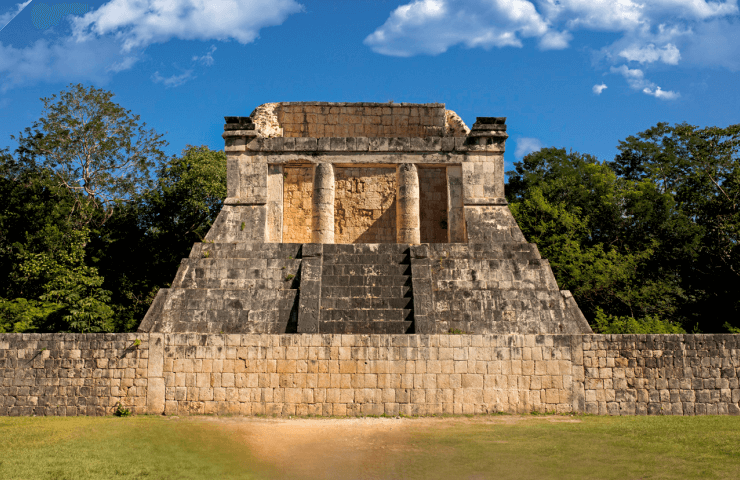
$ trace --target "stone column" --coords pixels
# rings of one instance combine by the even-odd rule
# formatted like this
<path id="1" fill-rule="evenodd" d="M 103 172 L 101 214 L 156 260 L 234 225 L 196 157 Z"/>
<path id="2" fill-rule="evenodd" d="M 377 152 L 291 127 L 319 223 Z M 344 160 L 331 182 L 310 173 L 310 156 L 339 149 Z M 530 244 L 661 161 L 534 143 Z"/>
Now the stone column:
<path id="1" fill-rule="evenodd" d="M 417 167 L 413 164 L 400 164 L 397 169 L 397 195 L 396 199 L 397 211 L 396 219 L 397 221 L 397 243 L 420 244 L 420 188 Z"/>
<path id="2" fill-rule="evenodd" d="M 333 166 L 328 163 L 320 163 L 315 166 L 314 175 L 312 213 L 312 221 L 311 242 L 333 244 L 334 242 L 334 215 L 335 183 Z"/>

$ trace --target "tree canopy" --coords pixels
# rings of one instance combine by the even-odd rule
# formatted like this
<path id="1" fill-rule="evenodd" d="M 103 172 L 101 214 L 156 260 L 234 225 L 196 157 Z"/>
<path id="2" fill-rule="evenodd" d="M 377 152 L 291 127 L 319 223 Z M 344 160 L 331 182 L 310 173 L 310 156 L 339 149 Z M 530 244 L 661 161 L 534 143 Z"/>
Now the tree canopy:
<path id="1" fill-rule="evenodd" d="M 740 284 L 740 253 L 738 249 L 740 165 L 738 154 L 739 126 L 699 128 L 685 124 L 670 126 L 662 123 L 620 142 L 615 160 L 602 162 L 592 156 L 555 148 L 546 148 L 527 156 L 510 171 L 506 189 L 513 213 L 529 241 L 537 243 L 544 257 L 549 258 L 560 287 L 571 290 L 584 313 L 595 328 L 605 333 L 645 333 L 645 329 L 667 333 L 680 329 L 709 332 L 734 331 L 740 326 L 740 302 L 735 292 Z"/>

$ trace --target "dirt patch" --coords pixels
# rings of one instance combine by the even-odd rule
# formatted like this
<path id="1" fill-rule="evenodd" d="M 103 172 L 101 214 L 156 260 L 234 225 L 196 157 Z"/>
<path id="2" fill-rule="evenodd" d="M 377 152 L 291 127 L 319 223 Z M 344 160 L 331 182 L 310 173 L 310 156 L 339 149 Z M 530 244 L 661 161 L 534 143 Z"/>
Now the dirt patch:
<path id="1" fill-rule="evenodd" d="M 381 464 L 392 463 L 406 452 L 414 450 L 410 440 L 414 433 L 432 429 L 443 429 L 462 424 L 510 425 L 526 420 L 553 422 L 581 422 L 577 419 L 568 417 L 505 416 L 430 418 L 351 418 L 335 419 L 313 418 L 276 419 L 229 417 L 190 417 L 193 421 L 215 424 L 232 431 L 245 442 L 252 453 L 259 459 L 277 468 L 283 478 L 313 478 L 332 479 L 375 478 Z"/>

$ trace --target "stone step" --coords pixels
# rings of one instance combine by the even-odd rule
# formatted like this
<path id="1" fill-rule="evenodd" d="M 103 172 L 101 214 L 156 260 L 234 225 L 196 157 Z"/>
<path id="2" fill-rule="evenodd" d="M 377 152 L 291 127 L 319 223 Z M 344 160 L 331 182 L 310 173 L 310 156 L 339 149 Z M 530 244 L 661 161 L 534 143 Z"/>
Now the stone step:
<path id="1" fill-rule="evenodd" d="M 171 288 L 164 306 L 164 310 L 233 310 L 238 311 L 292 309 L 298 297 L 298 289 L 283 290 L 271 289 L 245 290 L 237 289 L 189 289 Z"/>
<path id="2" fill-rule="evenodd" d="M 278 243 L 195 243 L 190 253 L 189 258 L 203 258 L 204 253 L 207 253 L 208 258 L 217 258 L 250 259 L 254 258 L 259 259 L 293 259 L 300 258 L 301 252 L 302 244 L 294 243 L 276 244 Z"/>
<path id="3" fill-rule="evenodd" d="M 322 285 L 321 294 L 322 298 L 354 298 L 358 297 L 387 298 L 391 298 L 412 297 L 412 286 L 389 286 L 375 287 L 366 286 L 346 287 L 348 286 L 338 287 L 326 286 Z"/>
<path id="4" fill-rule="evenodd" d="M 364 276 L 369 275 L 381 275 L 385 276 L 392 275 L 411 275 L 411 269 L 410 264 L 346 264 L 335 264 L 331 265 L 324 265 L 322 269 L 322 275 L 339 276 L 345 275 L 353 276 L 360 275 Z"/>
<path id="5" fill-rule="evenodd" d="M 358 255 L 324 254 L 323 261 L 323 265 L 343 265 L 347 264 L 352 265 L 377 265 L 410 264 L 408 255 L 402 254 L 376 254 Z"/>
<path id="6" fill-rule="evenodd" d="M 403 334 L 414 333 L 414 325 L 412 321 L 372 322 L 355 322 L 351 321 L 345 322 L 319 321 L 319 333 L 327 334 Z"/>
<path id="7" fill-rule="evenodd" d="M 254 260 L 232 259 L 184 259 L 176 275 L 173 283 L 173 287 L 190 288 L 255 288 L 284 289 L 299 288 L 299 281 L 301 260 Z"/>
<path id="8" fill-rule="evenodd" d="M 385 297 L 378 297 L 374 298 L 366 297 L 356 297 L 352 298 L 322 298 L 321 303 L 322 310 L 335 309 L 403 309 L 412 308 L 413 300 L 411 297 L 392 298 Z"/>
<path id="9" fill-rule="evenodd" d="M 322 321 L 353 321 L 357 322 L 362 321 L 380 322 L 395 321 L 413 321 L 413 309 L 408 308 L 404 309 L 375 309 L 371 310 L 361 309 L 329 309 L 325 310 L 322 308 L 320 317 Z"/>
<path id="10" fill-rule="evenodd" d="M 323 275 L 321 279 L 322 287 L 335 287 L 374 286 L 378 287 L 407 286 L 411 286 L 411 275 L 383 275 L 371 276 Z"/>
<path id="11" fill-rule="evenodd" d="M 323 249 L 324 255 L 385 255 L 407 255 L 409 252 L 409 244 L 324 244 Z"/>
<path id="12" fill-rule="evenodd" d="M 535 244 L 518 242 L 514 243 L 482 244 L 432 244 L 429 246 L 430 258 L 437 260 L 441 258 L 462 259 L 537 259 L 541 258 L 538 250 Z"/>
<path id="13" fill-rule="evenodd" d="M 535 309 L 540 310 L 559 310 L 566 307 L 560 291 L 542 290 L 512 290 L 508 291 L 486 290 L 469 291 L 452 292 L 446 291 L 436 291 L 434 295 L 435 306 L 437 312 L 452 311 L 478 311 L 483 310 L 492 311 Z"/>
<path id="14" fill-rule="evenodd" d="M 290 333 L 290 326 L 297 323 L 297 310 L 268 310 L 264 311 L 254 310 L 249 311 L 221 310 L 196 311 L 192 310 L 175 310 L 173 311 L 163 311 L 162 316 L 164 321 L 160 325 L 166 325 L 174 332 L 221 333 Z"/>
<path id="15" fill-rule="evenodd" d="M 173 288 L 197 289 L 220 289 L 243 290 L 277 290 L 281 291 L 285 290 L 296 289 L 300 287 L 299 277 L 288 278 L 289 274 L 284 277 L 276 279 L 235 279 L 203 278 L 177 278 L 173 284 Z"/>

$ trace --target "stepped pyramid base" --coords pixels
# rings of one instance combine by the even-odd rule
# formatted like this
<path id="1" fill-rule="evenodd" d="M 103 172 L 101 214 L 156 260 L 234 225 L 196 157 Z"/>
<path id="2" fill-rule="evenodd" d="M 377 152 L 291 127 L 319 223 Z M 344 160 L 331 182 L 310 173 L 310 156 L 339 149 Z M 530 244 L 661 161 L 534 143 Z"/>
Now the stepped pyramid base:
<path id="1" fill-rule="evenodd" d="M 541 258 L 535 245 L 522 242 L 496 244 L 342 244 L 197 243 L 181 265 L 171 288 L 160 290 L 138 331 L 149 332 L 396 334 L 408 333 L 537 334 L 591 333 L 591 329 L 569 292 L 559 290 L 547 260 Z"/>

